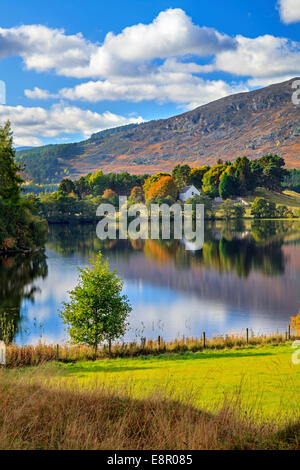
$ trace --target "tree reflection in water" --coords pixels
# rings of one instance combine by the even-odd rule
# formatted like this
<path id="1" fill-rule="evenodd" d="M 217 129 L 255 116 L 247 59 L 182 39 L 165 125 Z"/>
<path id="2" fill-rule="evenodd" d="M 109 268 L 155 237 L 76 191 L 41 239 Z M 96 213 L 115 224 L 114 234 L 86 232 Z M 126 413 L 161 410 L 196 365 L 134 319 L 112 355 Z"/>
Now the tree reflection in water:
<path id="1" fill-rule="evenodd" d="M 197 278 L 187 276 L 187 270 L 214 273 L 213 290 L 218 282 L 218 273 L 233 274 L 240 279 L 246 279 L 252 272 L 261 273 L 269 277 L 284 274 L 286 262 L 283 246 L 287 243 L 300 243 L 300 228 L 295 221 L 252 221 L 246 220 L 227 224 L 223 222 L 205 223 L 205 239 L 203 249 L 195 252 L 187 251 L 180 240 L 99 240 L 96 235 L 95 225 L 60 225 L 50 226 L 47 244 L 47 249 L 57 252 L 61 258 L 79 255 L 78 264 L 85 263 L 100 250 L 108 257 L 124 279 L 136 279 L 168 286 L 177 289 L 181 279 L 189 283 L 188 288 L 191 293 L 198 282 Z M 28 299 L 33 302 L 37 291 L 36 281 L 39 277 L 46 278 L 48 271 L 45 253 L 41 251 L 30 255 L 21 255 L 10 257 L 0 257 L 0 338 L 7 336 L 10 341 L 17 335 L 21 325 L 21 308 L 23 300 Z M 223 301 L 224 293 L 221 289 L 219 293 Z"/>
<path id="2" fill-rule="evenodd" d="M 48 271 L 46 258 L 44 250 L 39 251 L 31 254 L 20 254 L 13 256 L 0 256 L 0 339 L 11 342 L 18 332 L 21 321 L 21 305 L 23 300 L 27 299 L 34 302 L 35 293 L 39 290 L 33 282 L 38 278 L 46 278 Z"/>
<path id="3" fill-rule="evenodd" d="M 186 267 L 198 265 L 215 269 L 219 272 L 233 272 L 240 277 L 247 277 L 253 269 L 268 275 L 277 275 L 283 273 L 285 263 L 282 248 L 285 236 L 290 233 L 299 231 L 294 222 L 265 220 L 261 221 L 247 221 L 239 220 L 230 224 L 220 223 L 206 223 L 205 230 L 205 242 L 202 250 L 191 252 L 186 250 L 184 244 L 177 240 L 99 240 L 96 235 L 94 226 L 89 225 L 71 226 L 57 226 L 51 227 L 47 246 L 63 256 L 69 256 L 74 253 L 79 253 L 84 256 L 92 256 L 100 250 L 106 253 L 116 252 L 123 259 L 130 256 L 133 251 L 140 251 L 144 253 L 145 258 L 161 265 L 173 264 L 178 267 Z"/>

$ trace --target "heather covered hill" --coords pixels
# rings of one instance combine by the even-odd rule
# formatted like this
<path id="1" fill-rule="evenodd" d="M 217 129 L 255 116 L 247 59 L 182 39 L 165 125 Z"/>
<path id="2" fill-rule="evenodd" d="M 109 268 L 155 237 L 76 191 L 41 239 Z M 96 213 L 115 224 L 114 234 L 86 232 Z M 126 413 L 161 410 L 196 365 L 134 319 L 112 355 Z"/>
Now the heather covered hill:
<path id="1" fill-rule="evenodd" d="M 26 163 L 28 175 L 38 182 L 52 182 L 59 181 L 65 173 L 75 178 L 98 169 L 109 171 L 128 171 L 134 173 L 153 173 L 160 170 L 170 171 L 177 163 L 187 163 L 191 166 L 215 163 L 219 158 L 232 160 L 242 155 L 255 158 L 269 153 L 275 153 L 284 158 L 288 167 L 300 167 L 300 108 L 292 103 L 292 86 L 295 79 L 273 85 L 254 91 L 232 95 L 199 107 L 194 110 L 169 118 L 136 125 L 130 125 L 104 131 L 92 135 L 88 140 L 73 144 L 53 145 L 18 152 L 19 159 Z"/>

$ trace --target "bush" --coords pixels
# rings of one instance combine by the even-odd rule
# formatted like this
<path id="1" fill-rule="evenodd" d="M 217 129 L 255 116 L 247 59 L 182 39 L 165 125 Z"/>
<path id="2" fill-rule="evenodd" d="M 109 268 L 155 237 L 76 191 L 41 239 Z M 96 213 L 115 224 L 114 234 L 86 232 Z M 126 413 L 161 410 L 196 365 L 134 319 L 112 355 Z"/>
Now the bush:
<path id="1" fill-rule="evenodd" d="M 288 208 L 289 207 L 283 206 L 277 206 L 277 217 L 280 218 L 293 218 L 294 216 L 294 215 L 293 211 Z"/>
<path id="2" fill-rule="evenodd" d="M 213 201 L 207 194 L 202 193 L 200 196 L 196 195 L 192 198 L 187 201 L 186 203 L 188 204 L 192 204 L 193 208 L 193 214 L 195 214 L 196 203 L 197 204 L 203 204 L 204 206 L 204 215 L 205 219 L 215 220 L 215 210 L 214 206 Z"/>
<path id="3" fill-rule="evenodd" d="M 233 201 L 229 199 L 228 199 L 223 203 L 221 205 L 221 209 L 226 220 L 229 220 L 233 218 L 241 218 L 244 216 L 245 212 L 245 208 L 242 204 L 236 203 Z"/>
<path id="4" fill-rule="evenodd" d="M 251 215 L 255 218 L 273 218 L 277 216 L 276 208 L 276 204 L 267 200 L 263 198 L 255 198 L 251 208 Z"/>

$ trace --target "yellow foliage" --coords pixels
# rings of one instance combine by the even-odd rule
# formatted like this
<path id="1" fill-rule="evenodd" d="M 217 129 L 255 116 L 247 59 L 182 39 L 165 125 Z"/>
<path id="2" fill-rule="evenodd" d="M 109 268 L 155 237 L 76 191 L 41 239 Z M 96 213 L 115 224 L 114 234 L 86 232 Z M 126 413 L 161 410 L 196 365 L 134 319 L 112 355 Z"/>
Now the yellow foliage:
<path id="1" fill-rule="evenodd" d="M 300 332 L 300 309 L 299 312 L 297 316 L 293 317 L 291 317 L 291 326 L 292 330 L 297 331 L 295 332 Z"/>

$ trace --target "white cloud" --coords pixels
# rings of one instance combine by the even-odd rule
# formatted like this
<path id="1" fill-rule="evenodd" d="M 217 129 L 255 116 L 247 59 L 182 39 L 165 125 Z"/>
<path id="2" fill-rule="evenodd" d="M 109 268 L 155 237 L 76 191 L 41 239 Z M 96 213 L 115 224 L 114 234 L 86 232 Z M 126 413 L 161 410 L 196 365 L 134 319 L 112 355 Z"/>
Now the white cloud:
<path id="1" fill-rule="evenodd" d="M 185 107 L 192 108 L 237 92 L 248 90 L 243 84 L 229 84 L 222 80 L 206 80 L 188 73 L 165 71 L 161 69 L 155 73 L 143 78 L 139 77 L 133 78 L 124 77 L 117 80 L 93 81 L 87 82 L 79 85 L 74 88 L 64 89 L 60 92 L 62 97 L 72 100 L 81 100 L 94 102 L 105 100 L 126 100 L 134 102 L 139 102 L 147 100 L 155 100 L 159 102 L 175 102 Z"/>
<path id="2" fill-rule="evenodd" d="M 148 60 L 159 57 L 162 58 L 192 54 L 199 56 L 205 56 L 213 54 L 224 49 L 231 49 L 235 47 L 235 43 L 233 39 L 226 35 L 221 34 L 212 28 L 202 27 L 194 25 L 190 17 L 188 17 L 184 11 L 179 9 L 169 9 L 160 13 L 151 24 L 147 25 L 141 24 L 125 28 L 119 36 L 112 33 L 108 33 L 105 39 L 103 47 L 113 55 L 119 57 L 123 60 L 127 61 Z"/>
<path id="3" fill-rule="evenodd" d="M 0 58 L 5 56 L 18 55 L 22 57 L 27 68 L 42 71 L 55 69 L 58 74 L 73 77 L 105 77 L 115 75 L 134 75 L 138 73 L 143 74 L 151 68 L 151 64 L 146 62 L 156 58 L 164 59 L 169 57 L 190 55 L 207 56 L 223 50 L 235 48 L 235 40 L 226 35 L 220 33 L 214 29 L 195 25 L 182 9 L 169 9 L 162 12 L 148 25 L 140 24 L 125 28 L 119 35 L 109 32 L 106 36 L 102 45 L 95 44 L 88 41 L 79 33 L 75 35 L 66 35 L 63 30 L 53 29 L 40 25 L 26 25 L 8 29 L 0 28 Z"/>
<path id="4" fill-rule="evenodd" d="M 279 10 L 281 19 L 284 23 L 288 24 L 300 21 L 300 1 L 298 0 L 279 0 L 278 3 Z"/>
<path id="5" fill-rule="evenodd" d="M 201 57 L 212 55 L 219 51 L 235 49 L 235 40 L 226 35 L 222 34 L 212 28 L 195 26 L 192 21 L 182 9 L 170 9 L 161 12 L 150 25 L 140 24 L 125 28 L 120 34 L 116 35 L 111 32 L 107 34 L 103 44 L 97 51 L 92 53 L 90 65 L 91 76 L 126 75 L 132 75 L 138 73 L 143 73 L 150 69 L 147 61 L 157 58 L 164 59 L 176 56 L 181 57 L 189 54 Z"/>
<path id="6" fill-rule="evenodd" d="M 48 90 L 41 89 L 37 87 L 36 86 L 33 90 L 27 89 L 24 90 L 24 93 L 27 98 L 31 99 L 35 99 L 46 100 L 54 98 L 59 98 L 59 95 L 50 93 Z"/>
<path id="7" fill-rule="evenodd" d="M 170 9 L 160 13 L 149 25 L 139 24 L 124 29 L 120 34 L 108 33 L 102 45 L 91 44 L 80 35 L 68 36 L 57 30 L 41 31 L 56 43 L 54 50 L 58 51 L 60 42 L 65 43 L 65 47 L 70 48 L 70 56 L 75 55 L 79 60 L 66 62 L 58 60 L 55 64 L 54 52 L 50 54 L 49 64 L 41 64 L 39 58 L 36 65 L 40 70 L 42 66 L 56 67 L 58 73 L 81 78 L 95 78 L 71 88 L 65 88 L 56 93 L 41 89 L 25 90 L 26 96 L 31 99 L 54 99 L 58 97 L 74 101 L 78 100 L 90 102 L 123 100 L 133 102 L 140 102 L 146 100 L 155 100 L 159 102 L 174 102 L 185 108 L 191 108 L 239 91 L 247 91 L 247 87 L 258 87 L 285 80 L 300 74 L 300 44 L 287 39 L 266 35 L 255 38 L 249 38 L 239 35 L 233 39 L 212 29 L 196 26 L 182 9 Z M 221 80 L 205 80 L 202 75 L 216 71 L 220 71 L 248 79 L 247 85 L 241 81 L 237 83 Z M 210 63 L 200 65 L 195 62 L 196 56 L 209 56 Z M 27 66 L 33 67 L 38 56 L 34 54 L 31 58 L 25 57 Z M 85 60 L 76 49 L 83 48 Z M 157 59 L 163 62 L 158 66 Z"/>
<path id="8" fill-rule="evenodd" d="M 285 38 L 279 38 L 269 35 L 261 36 L 253 39 L 244 37 L 240 35 L 236 37 L 238 45 L 236 51 L 225 51 L 216 55 L 215 65 L 217 70 L 225 71 L 238 76 L 249 76 L 256 79 L 261 78 L 271 79 L 282 77 L 282 82 L 287 76 L 291 78 L 300 74 L 300 44 L 289 40 Z"/>
<path id="9" fill-rule="evenodd" d="M 0 123 L 4 122 L 8 119 L 11 121 L 14 132 L 14 138 L 16 146 L 38 145 L 42 144 L 41 137 L 47 138 L 65 135 L 71 135 L 78 134 L 86 137 L 95 132 L 108 128 L 115 127 L 131 123 L 143 122 L 142 117 L 126 117 L 114 114 L 108 111 L 101 114 L 88 110 L 84 110 L 75 106 L 68 106 L 61 103 L 53 105 L 50 109 L 45 109 L 41 107 L 7 106 L 0 106 Z"/>
<path id="10" fill-rule="evenodd" d="M 286 75 L 275 77 L 276 76 L 268 77 L 261 77 L 249 79 L 246 84 L 251 88 L 255 88 L 264 87 L 278 83 L 283 83 L 281 82 L 287 81 L 292 78 L 294 78 L 294 74 L 289 74 L 291 75 Z"/>
<path id="11" fill-rule="evenodd" d="M 97 49 L 97 45 L 90 43 L 79 33 L 75 35 L 65 35 L 64 30 L 52 29 L 42 25 L 24 25 L 7 29 L 0 28 L 0 58 L 17 55 L 22 57 L 27 68 L 34 69 L 39 72 L 54 69 L 59 73 L 63 74 L 77 67 L 81 67 L 88 66 L 91 54 Z"/>
<path id="12" fill-rule="evenodd" d="M 181 8 L 164 10 L 149 24 L 138 24 L 125 28 L 118 34 L 109 31 L 102 44 L 90 42 L 79 33 L 74 35 L 67 35 L 63 30 L 53 29 L 40 25 L 26 25 L 8 29 L 0 28 L 0 57 L 19 55 L 27 68 L 42 71 L 54 70 L 60 75 L 89 80 L 71 88 L 64 88 L 56 92 L 46 90 L 36 87 L 32 90 L 26 88 L 25 93 L 26 98 L 43 100 L 58 99 L 77 100 L 91 102 L 123 100 L 133 102 L 152 100 L 159 102 L 172 102 L 189 109 L 236 92 L 247 91 L 247 87 L 258 87 L 285 80 L 300 74 L 300 44 L 283 38 L 266 35 L 254 38 L 249 38 L 239 35 L 234 38 L 207 27 L 201 27 L 193 23 Z M 228 80 L 204 79 L 204 74 L 220 71 L 239 77 L 247 77 L 246 85 L 241 79 L 237 84 Z M 196 62 L 198 57 L 207 57 L 207 63 L 201 65 Z M 281 7 L 288 5 L 293 5 L 291 1 L 281 1 Z M 117 115 L 117 120 L 126 118 Z M 49 128 L 53 133 L 53 124 Z M 70 106 L 63 109 L 74 109 Z"/>

